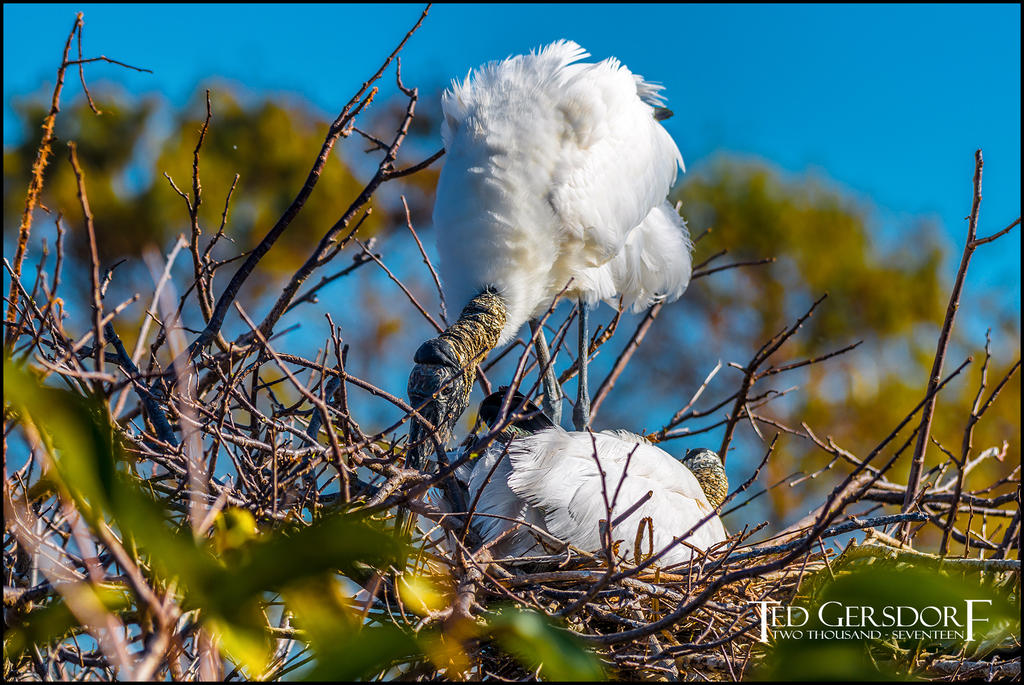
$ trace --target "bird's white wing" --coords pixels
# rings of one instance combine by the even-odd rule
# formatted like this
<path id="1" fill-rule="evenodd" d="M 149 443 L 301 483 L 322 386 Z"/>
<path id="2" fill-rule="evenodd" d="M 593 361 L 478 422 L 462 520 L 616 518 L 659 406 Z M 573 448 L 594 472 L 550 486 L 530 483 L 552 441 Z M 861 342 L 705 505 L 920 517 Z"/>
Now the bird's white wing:
<path id="1" fill-rule="evenodd" d="M 554 535 L 581 548 L 593 551 L 601 550 L 600 521 L 609 519 L 608 505 L 613 520 L 651 493 L 650 497 L 612 531 L 613 541 L 619 541 L 618 553 L 631 561 L 638 530 L 644 524 L 640 554 L 656 553 L 673 544 L 676 538 L 686 535 L 685 542 L 699 549 L 705 549 L 725 539 L 725 530 L 716 515 L 690 531 L 713 511 L 693 474 L 667 453 L 635 436 L 624 438 L 622 433 L 590 433 L 568 432 L 556 427 L 513 441 L 508 452 L 513 468 L 507 484 L 513 492 L 544 513 L 548 530 Z M 693 553 L 687 545 L 675 544 L 659 563 L 664 566 L 688 561 Z M 643 519 L 649 519 L 653 525 L 653 545 Z"/>
<path id="2" fill-rule="evenodd" d="M 655 207 L 638 227 L 629 233 L 622 248 L 611 261 L 599 267 L 584 269 L 577 278 L 588 295 L 588 302 L 592 304 L 599 300 L 604 300 L 615 306 L 614 298 L 621 295 L 625 307 L 640 311 L 650 306 L 661 296 L 671 303 L 684 293 L 690 281 L 692 246 L 686 224 L 667 200 Z"/>
<path id="3" fill-rule="evenodd" d="M 444 116 L 441 133 L 445 148 L 449 149 L 455 145 L 456 136 L 467 122 L 470 128 L 484 122 L 478 120 L 479 115 L 496 106 L 503 107 L 519 105 L 521 109 L 530 108 L 531 102 L 523 94 L 529 95 L 531 91 L 545 91 L 561 70 L 573 63 L 591 55 L 575 41 L 559 40 L 529 54 L 513 56 L 502 60 L 494 60 L 468 72 L 463 81 L 453 80 L 450 87 L 442 95 L 442 108 Z M 508 112 L 512 119 L 522 111 Z"/>
<path id="4" fill-rule="evenodd" d="M 672 138 L 655 118 L 650 98 L 655 88 L 633 74 L 615 58 L 595 63 L 572 63 L 560 71 L 556 107 L 563 117 L 559 160 L 551 180 L 549 200 L 566 233 L 567 253 L 577 255 L 580 267 L 597 267 L 613 258 L 620 250 L 630 232 L 642 222 L 652 209 L 662 203 L 676 177 L 682 158 Z"/>
<path id="5" fill-rule="evenodd" d="M 468 482 L 469 506 L 476 502 L 472 524 L 474 528 L 484 541 L 490 541 L 511 528 L 517 528 L 491 550 L 495 558 L 502 556 L 521 556 L 532 553 L 543 553 L 529 527 L 524 525 L 517 526 L 516 519 L 544 529 L 543 519 L 539 512 L 530 508 L 525 501 L 514 494 L 508 487 L 508 478 L 511 472 L 511 467 L 503 445 L 496 442 L 490 445 L 481 456 L 474 461 Z"/>

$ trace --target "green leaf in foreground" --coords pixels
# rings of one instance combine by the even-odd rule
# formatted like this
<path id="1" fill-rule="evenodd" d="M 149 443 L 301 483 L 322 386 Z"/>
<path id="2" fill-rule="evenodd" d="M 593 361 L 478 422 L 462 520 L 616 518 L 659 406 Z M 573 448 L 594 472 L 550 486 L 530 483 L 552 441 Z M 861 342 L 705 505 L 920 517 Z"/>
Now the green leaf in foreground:
<path id="1" fill-rule="evenodd" d="M 363 623 L 344 603 L 335 580 L 322 580 L 295 584 L 284 592 L 286 603 L 294 614 L 294 625 L 303 629 L 316 656 L 316 665 L 304 677 L 309 680 L 343 682 L 374 675 L 387 667 L 391 662 L 420 654 L 421 650 L 415 638 L 392 625 L 374 626 Z"/>
<path id="2" fill-rule="evenodd" d="M 534 670 L 540 667 L 540 677 L 553 681 L 586 681 L 605 680 L 605 675 L 596 656 L 590 652 L 570 633 L 553 625 L 540 614 L 513 609 L 505 609 L 489 622 L 491 632 L 499 644 L 527 667 Z"/>

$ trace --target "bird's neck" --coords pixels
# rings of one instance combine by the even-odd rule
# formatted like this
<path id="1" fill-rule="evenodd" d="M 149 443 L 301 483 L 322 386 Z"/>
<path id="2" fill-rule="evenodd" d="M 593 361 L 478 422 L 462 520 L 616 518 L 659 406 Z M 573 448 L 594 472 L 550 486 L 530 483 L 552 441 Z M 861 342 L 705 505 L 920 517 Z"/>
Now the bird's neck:
<path id="1" fill-rule="evenodd" d="M 481 361 L 496 344 L 506 320 L 506 308 L 503 300 L 493 291 L 485 290 L 470 301 L 462 311 L 458 320 L 441 333 L 435 341 L 428 341 L 417 353 L 417 363 L 410 376 L 408 393 L 412 406 L 422 406 L 421 413 L 435 429 L 434 435 L 441 445 L 450 439 L 456 423 L 468 405 L 476 371 Z M 419 444 L 408 463 L 417 469 L 422 461 L 421 452 L 425 447 L 422 442 L 426 434 L 418 422 L 413 422 L 410 441 Z M 443 342 L 445 357 L 444 362 L 427 354 L 425 358 L 419 356 L 429 344 L 436 350 L 438 340 Z M 440 397 L 432 397 L 441 385 L 447 389 Z"/>
<path id="2" fill-rule="evenodd" d="M 693 473 L 705 494 L 711 507 L 718 507 L 725 499 L 728 493 L 728 481 L 723 467 L 719 466 L 709 466 L 705 465 L 701 467 L 691 467 Z"/>
<path id="3" fill-rule="evenodd" d="M 492 290 L 488 289 L 475 296 L 463 309 L 458 320 L 450 326 L 439 336 L 452 346 L 470 379 L 479 363 L 488 352 L 495 347 L 507 319 L 507 311 L 504 301 Z"/>

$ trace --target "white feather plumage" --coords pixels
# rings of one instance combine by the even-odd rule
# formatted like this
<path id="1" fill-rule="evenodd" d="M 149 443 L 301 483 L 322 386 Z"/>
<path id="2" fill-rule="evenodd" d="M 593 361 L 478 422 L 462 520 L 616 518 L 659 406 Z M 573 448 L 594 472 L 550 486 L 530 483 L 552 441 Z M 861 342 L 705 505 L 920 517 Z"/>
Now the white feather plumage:
<path id="1" fill-rule="evenodd" d="M 661 87 L 643 80 L 613 58 L 594 63 L 580 62 L 590 54 L 574 42 L 561 40 L 529 54 L 488 63 L 453 85 L 443 96 L 445 161 L 439 182 L 433 216 L 440 256 L 440 270 L 448 302 L 460 306 L 488 286 L 494 287 L 506 302 L 507 320 L 498 344 L 510 341 L 529 318 L 541 315 L 570 280 L 572 284 L 565 294 L 592 303 L 621 295 L 635 310 L 649 306 L 658 295 L 675 300 L 689 284 L 691 246 L 684 221 L 665 200 L 682 160 L 673 139 L 654 117 L 654 107 L 662 104 Z"/>
<path id="2" fill-rule="evenodd" d="M 612 541 L 621 540 L 617 553 L 632 561 L 637 530 L 645 516 L 653 522 L 653 553 L 661 551 L 714 511 L 696 478 L 682 463 L 641 437 L 625 431 L 569 432 L 556 427 L 512 440 L 505 455 L 505 445 L 493 444 L 474 464 L 468 476 L 469 499 L 476 502 L 474 525 L 484 540 L 492 540 L 522 520 L 586 551 L 599 551 L 602 547 L 599 522 L 608 517 L 605 501 L 612 503 L 612 521 L 651 491 L 652 496 L 612 530 Z M 529 526 L 521 526 L 496 545 L 494 552 L 502 557 L 544 553 Z M 707 549 L 727 538 L 719 516 L 712 516 L 684 540 L 698 549 Z M 693 551 L 682 543 L 674 545 L 657 564 L 663 567 L 688 562 Z M 643 557 L 652 552 L 645 528 L 640 551 Z"/>

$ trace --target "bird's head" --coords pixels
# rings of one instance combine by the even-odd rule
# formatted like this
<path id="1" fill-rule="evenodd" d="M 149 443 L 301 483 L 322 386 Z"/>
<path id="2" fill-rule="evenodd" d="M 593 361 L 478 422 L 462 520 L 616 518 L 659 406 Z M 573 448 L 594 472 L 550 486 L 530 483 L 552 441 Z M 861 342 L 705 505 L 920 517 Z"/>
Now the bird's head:
<path id="1" fill-rule="evenodd" d="M 414 355 L 414 366 L 409 378 L 407 391 L 410 402 L 435 429 L 434 435 L 441 446 L 450 439 L 455 424 L 468 405 L 476 370 L 480 362 L 495 345 L 506 318 L 505 304 L 493 290 L 485 290 L 470 301 L 460 314 L 460 318 L 439 336 L 423 343 Z M 406 465 L 412 468 L 421 468 L 423 452 L 433 450 L 430 432 L 421 422 L 413 420 L 410 432 L 410 445 Z"/>
<path id="2" fill-rule="evenodd" d="M 681 461 L 696 477 L 712 507 L 716 507 L 723 502 L 728 493 L 728 481 L 724 467 L 718 455 L 709 449 L 697 448 L 688 451 Z"/>
<path id="3" fill-rule="evenodd" d="M 553 427 L 553 423 L 541 410 L 535 403 L 527 399 L 519 391 L 513 391 L 508 408 L 512 419 L 499 436 L 499 440 L 506 441 L 516 436 L 533 434 L 538 431 Z M 488 428 L 493 428 L 498 421 L 501 408 L 509 391 L 509 386 L 501 386 L 497 392 L 492 393 L 483 400 L 479 407 L 479 415 L 481 419 Z"/>
<path id="4" fill-rule="evenodd" d="M 410 403 L 436 430 L 436 438 L 442 446 L 451 438 L 453 426 L 467 407 L 477 362 L 470 360 L 468 364 L 462 359 L 457 348 L 442 337 L 426 340 L 414 354 L 415 364 L 409 378 L 407 391 Z M 419 422 L 414 420 L 410 436 L 410 456 L 407 465 L 418 469 L 422 463 L 420 455 L 433 449 L 429 431 Z"/>

